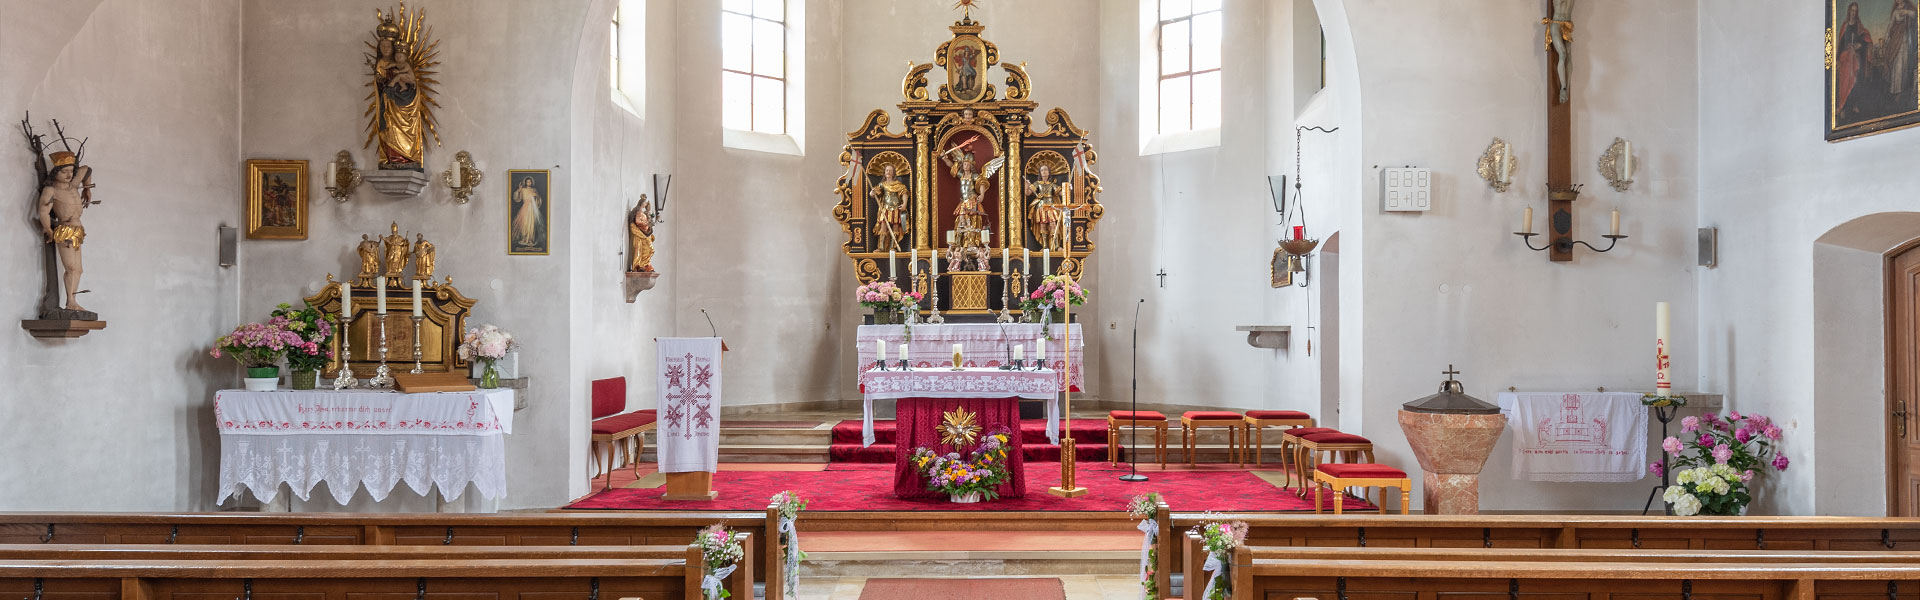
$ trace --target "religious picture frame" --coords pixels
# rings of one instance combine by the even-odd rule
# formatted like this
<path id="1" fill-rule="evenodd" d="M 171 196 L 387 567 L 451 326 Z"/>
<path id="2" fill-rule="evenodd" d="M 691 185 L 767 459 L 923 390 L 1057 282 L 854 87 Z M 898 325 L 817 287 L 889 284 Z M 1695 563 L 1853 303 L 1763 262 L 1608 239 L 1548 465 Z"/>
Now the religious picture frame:
<path id="1" fill-rule="evenodd" d="M 295 160 L 248 159 L 245 163 L 245 188 L 246 238 L 252 240 L 305 240 L 308 236 L 308 160 Z"/>
<path id="2" fill-rule="evenodd" d="M 1914 0 L 1826 0 L 1825 69 L 1827 95 L 1825 103 L 1825 140 L 1840 141 L 1920 125 L 1920 18 Z"/>
<path id="3" fill-rule="evenodd" d="M 1275 248 L 1270 261 L 1270 287 L 1276 289 L 1283 288 L 1293 285 L 1293 276 L 1292 265 L 1287 254 L 1280 248 Z"/>
<path id="4" fill-rule="evenodd" d="M 551 198 L 549 194 L 550 170 L 508 170 L 507 237 L 509 255 L 550 255 L 550 220 Z"/>

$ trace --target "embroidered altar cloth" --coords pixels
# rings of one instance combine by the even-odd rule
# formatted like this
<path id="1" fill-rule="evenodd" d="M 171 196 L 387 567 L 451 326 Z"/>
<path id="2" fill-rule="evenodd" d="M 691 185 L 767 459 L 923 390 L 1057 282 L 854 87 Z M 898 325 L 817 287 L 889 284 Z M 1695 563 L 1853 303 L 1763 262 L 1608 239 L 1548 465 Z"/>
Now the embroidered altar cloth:
<path id="1" fill-rule="evenodd" d="M 1596 393 L 1524 393 L 1502 392 L 1496 401 L 1508 419 L 1508 430 L 1513 433 L 1511 474 L 1517 480 L 1560 482 L 1630 482 L 1640 480 L 1647 471 L 1647 408 L 1641 403 L 1641 394 L 1612 392 Z"/>
<path id="2" fill-rule="evenodd" d="M 861 373 L 860 382 L 863 398 L 863 446 L 870 446 L 875 442 L 873 400 L 896 400 L 910 398 L 1001 398 L 1046 400 L 1047 434 L 1050 440 L 1058 443 L 1060 415 L 1058 401 L 1061 373 L 1050 369 L 1035 371 L 1011 371 L 994 368 L 974 368 L 959 370 L 942 368 L 883 371 L 872 370 Z"/>
<path id="3" fill-rule="evenodd" d="M 962 345 L 964 367 L 998 367 L 1008 362 L 1012 346 L 1025 345 L 1025 359 L 1030 363 L 1038 354 L 1034 340 L 1042 336 L 1041 325 L 1034 323 L 960 323 L 956 324 L 913 324 L 911 339 L 908 343 L 910 365 L 917 368 L 951 367 L 952 345 Z M 1073 385 L 1076 392 L 1085 391 L 1085 336 L 1080 324 L 1064 325 L 1051 325 L 1052 339 L 1046 341 L 1047 366 L 1057 370 L 1065 370 L 1066 338 L 1070 330 L 1073 343 Z M 886 360 L 898 361 L 897 348 L 905 337 L 905 325 L 861 325 L 857 330 L 858 369 L 865 370 L 875 361 L 875 340 L 886 340 L 889 349 Z"/>
<path id="4" fill-rule="evenodd" d="M 448 501 L 457 500 L 471 483 L 487 500 L 503 499 L 506 490 L 504 436 L 511 432 L 515 393 L 511 389 L 409 394 L 379 390 L 282 390 L 262 392 L 223 390 L 215 393 L 214 416 L 221 443 L 219 503 L 245 489 L 263 502 L 273 502 L 283 482 L 303 501 L 309 500 L 312 489 L 323 480 L 336 501 L 345 505 L 362 485 L 376 502 L 383 501 L 401 481 L 423 497 L 437 486 Z"/>

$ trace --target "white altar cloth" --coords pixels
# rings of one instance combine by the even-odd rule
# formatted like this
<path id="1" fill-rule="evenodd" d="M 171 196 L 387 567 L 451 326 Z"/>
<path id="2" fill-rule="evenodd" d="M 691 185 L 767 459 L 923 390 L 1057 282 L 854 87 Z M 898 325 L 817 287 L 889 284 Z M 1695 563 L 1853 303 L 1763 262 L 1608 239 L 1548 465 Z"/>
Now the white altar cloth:
<path id="1" fill-rule="evenodd" d="M 1035 371 L 1010 371 L 993 368 L 972 368 L 955 371 L 949 368 L 882 371 L 871 370 L 861 373 L 860 382 L 863 398 L 863 447 L 875 443 L 873 400 L 895 400 L 905 398 L 1015 398 L 1044 400 L 1046 404 L 1047 434 L 1052 442 L 1058 444 L 1060 416 L 1059 411 L 1060 373 L 1050 369 Z"/>
<path id="2" fill-rule="evenodd" d="M 273 502 L 281 483 L 288 484 L 297 498 L 308 500 L 313 487 L 324 480 L 337 503 L 346 504 L 363 484 L 375 502 L 383 500 L 402 481 L 423 497 L 435 486 L 448 501 L 458 500 L 470 482 L 488 500 L 503 498 L 506 492 L 504 435 L 511 431 L 515 395 L 510 388 L 464 392 L 412 394 L 371 390 L 251 391 L 223 390 L 215 393 L 214 414 L 221 441 L 219 503 L 247 488 L 261 502 Z"/>
<path id="3" fill-rule="evenodd" d="M 950 367 L 953 344 L 962 344 L 964 367 L 996 367 L 1005 363 L 1013 345 L 1026 345 L 1025 356 L 1029 363 L 1038 355 L 1034 340 L 1041 337 L 1041 326 L 1036 323 L 963 323 L 959 324 L 913 324 L 909 352 L 909 362 L 914 367 Z M 1084 358 L 1085 339 L 1081 324 L 1055 324 L 1051 326 L 1053 339 L 1047 341 L 1047 367 L 1064 370 L 1065 339 L 1070 327 L 1073 343 L 1073 385 L 1076 391 L 1086 391 Z M 886 360 L 897 361 L 897 347 L 903 341 L 904 327 L 900 325 L 862 325 L 857 328 L 858 369 L 863 371 L 871 367 L 875 359 L 875 340 L 886 340 L 889 350 Z"/>

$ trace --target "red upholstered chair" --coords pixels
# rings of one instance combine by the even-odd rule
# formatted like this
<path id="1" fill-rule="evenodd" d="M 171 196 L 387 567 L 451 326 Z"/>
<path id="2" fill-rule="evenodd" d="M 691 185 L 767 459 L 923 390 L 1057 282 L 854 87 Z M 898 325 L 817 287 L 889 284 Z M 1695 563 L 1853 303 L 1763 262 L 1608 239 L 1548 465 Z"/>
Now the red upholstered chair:
<path id="1" fill-rule="evenodd" d="M 1312 427 L 1314 423 L 1310 415 L 1304 412 L 1287 410 L 1248 410 L 1244 419 L 1249 429 L 1248 433 L 1253 443 L 1253 452 L 1256 466 L 1262 464 L 1263 444 L 1263 432 L 1266 427 L 1303 428 Z M 1282 460 L 1285 461 L 1285 446 L 1283 440 L 1282 453 Z"/>
<path id="2" fill-rule="evenodd" d="M 1161 467 L 1165 467 L 1166 442 L 1169 426 L 1167 418 L 1161 413 L 1154 411 L 1128 411 L 1116 410 L 1110 412 L 1107 420 L 1108 426 L 1108 456 L 1110 464 L 1117 466 L 1120 443 L 1120 428 L 1145 427 L 1154 429 L 1153 441 L 1156 457 Z"/>
<path id="3" fill-rule="evenodd" d="M 591 427 L 591 444 L 606 444 L 604 465 L 606 480 L 604 489 L 611 489 L 611 473 L 615 448 L 624 446 L 620 442 L 627 441 L 629 463 L 637 477 L 638 471 L 638 458 L 644 450 L 643 432 L 656 429 L 657 411 L 652 409 L 621 413 L 626 408 L 627 394 L 626 380 L 623 376 L 593 381 L 591 385 L 592 416 Z"/>
<path id="4" fill-rule="evenodd" d="M 1373 446 L 1369 440 L 1361 436 L 1334 431 L 1304 434 L 1296 436 L 1299 441 L 1295 451 L 1296 469 L 1303 483 L 1302 496 L 1306 495 L 1305 482 L 1315 481 L 1315 468 L 1323 462 L 1373 463 L 1375 459 Z"/>
<path id="5" fill-rule="evenodd" d="M 1403 515 L 1410 513 L 1410 479 L 1405 472 L 1382 464 L 1367 463 L 1317 464 L 1314 473 L 1314 501 L 1316 514 L 1322 512 L 1322 489 L 1334 489 L 1333 507 L 1335 516 L 1342 514 L 1345 496 L 1342 490 L 1354 487 L 1397 487 L 1400 491 L 1401 511 Z M 1382 492 L 1378 505 L 1382 514 L 1387 513 Z"/>
<path id="6" fill-rule="evenodd" d="M 1303 495 L 1308 481 L 1308 474 L 1299 468 L 1300 460 L 1298 454 L 1302 436 L 1319 433 L 1338 433 L 1338 429 L 1323 427 L 1298 427 L 1283 431 L 1279 451 L 1286 462 L 1286 467 L 1293 475 L 1283 485 L 1283 489 L 1287 489 L 1296 481 L 1301 482 Z"/>
<path id="7" fill-rule="evenodd" d="M 1230 455 L 1238 465 L 1244 465 L 1244 441 L 1248 428 L 1242 414 L 1230 411 L 1189 411 L 1182 415 L 1183 435 L 1183 449 L 1188 464 L 1193 466 L 1197 449 L 1197 437 L 1200 429 L 1215 427 L 1228 429 Z"/>

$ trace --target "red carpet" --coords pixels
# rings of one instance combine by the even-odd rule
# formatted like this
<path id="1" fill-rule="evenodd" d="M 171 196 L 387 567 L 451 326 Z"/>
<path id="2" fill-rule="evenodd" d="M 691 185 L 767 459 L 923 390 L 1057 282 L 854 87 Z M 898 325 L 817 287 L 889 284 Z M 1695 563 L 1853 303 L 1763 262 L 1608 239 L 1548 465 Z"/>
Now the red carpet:
<path id="1" fill-rule="evenodd" d="M 1059 463 L 1028 463 L 1028 496 L 973 504 L 958 504 L 937 500 L 904 500 L 891 496 L 892 464 L 838 464 L 823 472 L 722 471 L 714 475 L 713 488 L 720 494 L 715 501 L 661 501 L 662 489 L 614 489 L 599 492 L 564 508 L 592 510 L 653 510 L 764 511 L 768 497 L 784 490 L 795 490 L 809 500 L 809 511 L 906 511 L 910 510 L 999 511 L 1123 511 L 1131 495 L 1159 491 L 1174 511 L 1295 512 L 1312 511 L 1312 503 L 1274 486 L 1245 470 L 1158 471 L 1152 467 L 1141 472 L 1152 479 L 1141 484 L 1116 481 L 1119 471 L 1103 463 L 1082 463 L 1075 478 L 1090 494 L 1071 500 L 1048 495 L 1046 489 L 1059 483 Z M 1367 503 L 1349 498 L 1344 510 L 1372 510 Z"/>
<path id="2" fill-rule="evenodd" d="M 875 420 L 875 444 L 869 447 L 861 447 L 862 427 L 860 420 L 846 420 L 833 425 L 829 459 L 833 463 L 894 463 L 895 421 L 890 420 Z M 1102 420 L 1079 419 L 1072 422 L 1071 426 L 1080 461 L 1105 461 L 1107 448 L 1106 425 Z M 1027 419 L 1020 422 L 1025 461 L 1031 462 L 1058 462 L 1060 458 L 1059 446 L 1049 442 L 1045 436 L 1045 419 Z"/>
<path id="3" fill-rule="evenodd" d="M 1009 599 L 1032 600 L 1065 600 L 1064 582 L 1056 578 L 982 579 L 931 579 L 873 578 L 866 581 L 858 600 L 1002 600 Z"/>

